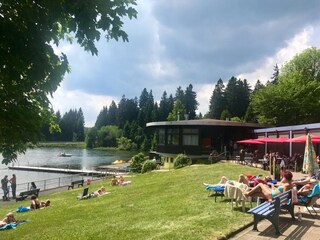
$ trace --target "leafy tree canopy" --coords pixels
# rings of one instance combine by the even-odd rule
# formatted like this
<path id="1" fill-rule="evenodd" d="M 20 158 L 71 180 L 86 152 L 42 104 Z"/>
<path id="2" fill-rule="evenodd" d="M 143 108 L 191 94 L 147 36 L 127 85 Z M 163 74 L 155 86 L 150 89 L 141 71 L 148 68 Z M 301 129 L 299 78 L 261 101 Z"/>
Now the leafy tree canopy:
<path id="1" fill-rule="evenodd" d="M 254 94 L 251 102 L 253 110 L 258 117 L 258 122 L 277 125 L 300 124 L 319 122 L 320 120 L 320 116 L 317 111 L 320 106 L 320 50 L 315 48 L 310 48 L 296 56 L 284 66 L 280 73 L 278 83 L 275 85 L 271 84 L 261 89 Z"/>
<path id="2" fill-rule="evenodd" d="M 185 108 L 183 104 L 180 100 L 181 99 L 178 99 L 174 101 L 174 106 L 172 112 L 169 113 L 167 120 L 170 121 L 184 120 L 184 115 L 186 112 Z"/>
<path id="3" fill-rule="evenodd" d="M 3 0 L 0 4 L 0 121 L 0 151 L 4 158 L 2 162 L 7 164 L 16 159 L 18 153 L 26 151 L 26 142 L 37 142 L 42 124 L 48 122 L 53 122 L 48 95 L 52 95 L 58 87 L 64 76 L 69 70 L 67 57 L 64 53 L 59 54 L 55 52 L 52 45 L 58 46 L 62 40 L 72 42 L 74 37 L 80 46 L 94 55 L 99 54 L 95 44 L 100 39 L 102 32 L 109 39 L 128 41 L 128 35 L 122 30 L 123 26 L 122 17 L 136 18 L 137 11 L 133 8 L 136 4 L 136 0 L 119 0 L 115 1 L 105 0 L 93 0 L 89 1 L 77 0 L 68 1 L 56 0 L 46 0 L 42 1 L 34 0 Z"/>

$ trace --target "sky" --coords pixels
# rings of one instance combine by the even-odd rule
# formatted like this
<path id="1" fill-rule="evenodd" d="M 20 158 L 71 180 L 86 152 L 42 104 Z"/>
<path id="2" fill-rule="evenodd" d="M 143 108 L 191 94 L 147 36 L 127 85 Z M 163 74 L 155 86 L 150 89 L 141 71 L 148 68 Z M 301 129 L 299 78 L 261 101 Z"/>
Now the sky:
<path id="1" fill-rule="evenodd" d="M 320 49 L 320 1 L 316 0 L 301 1 L 297 0 L 268 0 L 262 1 L 248 0 L 137 0 L 136 8 L 138 12 L 137 19 L 131 20 L 124 18 L 124 29 L 129 36 L 129 42 L 125 42 L 112 40 L 108 41 L 102 37 L 96 45 L 99 52 L 98 56 L 93 56 L 89 53 L 84 51 L 77 43 L 71 44 L 63 43 L 55 50 L 66 53 L 71 67 L 71 73 L 65 75 L 65 78 L 51 100 L 52 105 L 55 111 L 59 110 L 63 114 L 71 109 L 82 109 L 84 115 L 86 128 L 94 126 L 97 116 L 104 106 L 109 107 L 113 99 L 117 104 L 123 95 L 127 98 L 139 97 L 145 87 L 148 92 L 152 90 L 155 101 L 159 101 L 164 91 L 174 96 L 179 85 L 184 91 L 189 84 L 193 84 L 193 89 L 197 94 L 199 105 L 197 112 L 203 115 L 209 111 L 209 101 L 217 81 L 221 78 L 226 84 L 232 76 L 247 80 L 252 88 L 258 79 L 263 83 L 270 79 L 276 64 L 281 68 L 284 64 L 309 47 L 314 46 Z"/>

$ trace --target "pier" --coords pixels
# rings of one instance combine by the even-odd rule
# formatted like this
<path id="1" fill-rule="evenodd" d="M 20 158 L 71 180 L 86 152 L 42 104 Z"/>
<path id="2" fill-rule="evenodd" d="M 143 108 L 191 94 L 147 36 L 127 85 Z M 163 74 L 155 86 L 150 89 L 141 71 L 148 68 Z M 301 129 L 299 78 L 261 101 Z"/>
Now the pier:
<path id="1" fill-rule="evenodd" d="M 34 171 L 41 172 L 61 173 L 66 174 L 77 174 L 92 175 L 96 175 L 107 174 L 106 172 L 91 170 L 72 169 L 56 168 L 43 167 L 25 166 L 12 166 L 7 168 L 14 170 Z"/>
<path id="2" fill-rule="evenodd" d="M 103 176 L 112 175 L 120 173 L 128 172 L 127 168 L 123 167 L 125 166 L 105 165 L 107 166 L 102 166 L 98 169 L 101 171 L 93 170 L 84 170 L 78 169 L 58 168 L 43 167 L 27 166 L 14 166 L 8 167 L 9 169 L 14 170 L 32 171 L 43 172 L 59 173 L 66 174 L 79 174 L 89 176 Z"/>

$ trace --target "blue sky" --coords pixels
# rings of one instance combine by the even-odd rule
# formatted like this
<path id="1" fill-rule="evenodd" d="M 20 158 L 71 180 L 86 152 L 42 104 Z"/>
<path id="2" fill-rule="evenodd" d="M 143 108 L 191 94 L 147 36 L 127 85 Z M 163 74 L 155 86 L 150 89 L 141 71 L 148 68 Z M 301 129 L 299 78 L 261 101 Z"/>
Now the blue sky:
<path id="1" fill-rule="evenodd" d="M 103 38 L 97 44 L 99 55 L 93 56 L 76 45 L 61 44 L 57 50 L 67 54 L 71 68 L 71 73 L 66 75 L 64 80 L 54 95 L 51 101 L 55 111 L 59 110 L 62 114 L 72 108 L 82 108 L 85 119 L 85 124 L 88 128 L 93 126 L 98 115 L 103 106 L 109 106 L 113 99 L 117 104 L 123 95 L 129 98 L 139 97 L 143 89 L 152 90 L 155 100 L 159 101 L 164 91 L 174 95 L 177 87 L 181 86 L 184 91 L 191 82 L 197 94 L 197 99 L 200 104 L 198 111 L 204 114 L 208 111 L 209 101 L 216 82 L 220 77 L 226 83 L 233 76 L 246 79 L 253 87 L 258 79 L 265 83 L 272 75 L 275 63 L 280 67 L 294 56 L 310 46 L 320 47 L 320 1 L 314 0 L 305 1 L 293 0 L 269 0 L 263 1 L 246 0 L 137 0 L 138 18 L 132 20 L 124 19 L 124 30 L 129 34 L 129 42 L 117 42 L 112 40 L 108 42 Z"/>

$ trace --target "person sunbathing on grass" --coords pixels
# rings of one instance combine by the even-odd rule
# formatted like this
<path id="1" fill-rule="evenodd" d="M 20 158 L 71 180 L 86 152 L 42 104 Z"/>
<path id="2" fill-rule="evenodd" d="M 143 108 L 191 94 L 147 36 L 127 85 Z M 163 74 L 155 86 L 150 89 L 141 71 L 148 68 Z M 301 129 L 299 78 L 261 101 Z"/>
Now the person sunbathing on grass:
<path id="1" fill-rule="evenodd" d="M 106 190 L 104 186 L 101 186 L 100 189 L 102 194 L 105 194 L 106 192 Z"/>
<path id="2" fill-rule="evenodd" d="M 218 184 L 213 184 L 203 183 L 203 185 L 207 187 L 208 186 L 225 186 L 228 181 L 230 181 L 226 176 L 222 176 Z"/>
<path id="3" fill-rule="evenodd" d="M 14 217 L 13 213 L 11 212 L 10 211 L 2 221 L 0 221 L 0 227 L 2 227 L 6 225 L 7 224 L 13 223 L 17 223 L 16 219 Z"/>
<path id="4" fill-rule="evenodd" d="M 122 176 L 120 176 L 118 181 L 118 185 L 126 185 L 131 184 L 131 181 L 125 181 L 124 177 Z"/>
<path id="5" fill-rule="evenodd" d="M 250 190 L 245 192 L 244 191 L 244 196 L 247 198 L 251 196 L 259 197 L 269 200 L 267 201 L 272 201 L 273 198 L 282 193 L 290 189 L 294 186 L 292 179 L 293 175 L 290 171 L 286 170 L 283 175 L 283 179 L 277 186 L 277 187 L 273 184 L 271 185 L 271 189 L 268 185 L 261 183 L 260 183 Z"/>
<path id="6" fill-rule="evenodd" d="M 51 202 L 48 198 L 48 200 L 44 202 L 45 201 L 39 201 L 35 195 L 32 195 L 31 198 L 30 210 L 32 210 L 44 208 L 50 206 Z"/>
<path id="7" fill-rule="evenodd" d="M 294 184 L 298 185 L 297 186 L 297 189 L 299 189 L 303 187 L 304 185 L 309 184 L 310 180 L 313 179 L 317 179 L 317 176 L 311 172 L 304 178 L 299 179 L 295 180 L 294 179 Z"/>
<path id="8" fill-rule="evenodd" d="M 118 180 L 115 175 L 114 175 L 111 180 L 111 185 L 113 186 L 117 186 L 119 184 Z"/>
<path id="9" fill-rule="evenodd" d="M 109 193 L 111 192 L 106 192 L 106 190 L 104 186 L 101 186 L 99 189 L 91 194 L 91 197 L 99 197 Z"/>
<path id="10" fill-rule="evenodd" d="M 102 192 L 100 188 L 98 190 L 92 193 L 92 197 L 98 197 L 102 195 Z"/>
<path id="11" fill-rule="evenodd" d="M 305 184 L 302 188 L 301 187 L 297 193 L 299 195 L 307 196 L 307 195 L 311 194 L 313 189 L 316 184 L 318 184 L 318 181 L 315 179 L 311 179 L 310 178 L 309 183 Z"/>
<path id="12" fill-rule="evenodd" d="M 207 187 L 208 186 L 225 186 L 227 182 L 230 183 L 234 182 L 233 181 L 228 179 L 226 176 L 222 176 L 220 182 L 217 184 L 213 184 L 203 183 L 203 185 Z M 240 174 L 238 180 L 239 183 L 242 183 L 249 186 L 249 182 L 245 175 L 244 174 Z"/>

